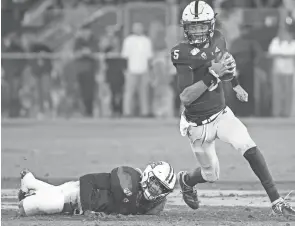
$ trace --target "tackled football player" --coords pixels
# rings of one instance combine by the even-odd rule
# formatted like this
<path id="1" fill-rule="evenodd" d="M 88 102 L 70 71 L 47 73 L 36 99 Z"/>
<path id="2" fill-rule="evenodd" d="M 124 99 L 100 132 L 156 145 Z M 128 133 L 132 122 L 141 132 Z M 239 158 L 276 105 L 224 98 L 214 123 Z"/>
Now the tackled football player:
<path id="1" fill-rule="evenodd" d="M 191 147 L 200 165 L 201 166 L 189 172 L 178 172 L 178 179 L 182 190 L 183 198 L 187 205 L 193 209 L 199 209 L 199 201 L 197 196 L 197 192 L 194 186 L 200 183 L 213 182 L 218 180 L 220 171 L 219 162 L 215 148 L 215 140 L 218 139 L 230 144 L 243 155 L 245 159 L 249 162 L 251 168 L 261 182 L 271 202 L 273 211 L 278 214 L 282 214 L 286 217 L 295 216 L 295 211 L 285 199 L 280 196 L 262 153 L 250 136 L 245 126 L 233 113 L 230 108 L 226 106 L 225 101 L 224 93 L 221 81 L 231 81 L 233 88 L 236 93 L 239 100 L 247 102 L 248 98 L 248 93 L 240 86 L 236 76 L 236 66 L 235 61 L 231 54 L 227 51 L 225 39 L 219 31 L 215 29 L 215 25 L 216 15 L 211 7 L 203 1 L 192 1 L 184 10 L 182 16 L 181 24 L 184 30 L 184 35 L 187 40 L 176 45 L 171 51 L 171 59 L 177 70 L 178 78 L 178 84 L 180 91 L 180 98 L 185 107 L 185 109 L 181 116 L 180 125 L 180 131 L 183 136 L 188 136 Z"/>
<path id="2" fill-rule="evenodd" d="M 57 186 L 52 185 L 37 179 L 30 171 L 26 170 L 21 172 L 21 187 L 19 193 L 19 207 L 21 216 L 31 216 L 41 214 L 66 214 L 83 215 L 122 214 L 126 215 L 133 214 L 144 214 L 153 215 L 158 214 L 164 209 L 166 201 L 166 196 L 173 191 L 176 180 L 176 176 L 171 165 L 162 161 L 148 164 L 144 171 L 127 166 L 123 166 L 115 168 L 109 173 L 98 173 L 88 174 L 80 177 L 78 181 L 67 182 L 61 185 Z"/>

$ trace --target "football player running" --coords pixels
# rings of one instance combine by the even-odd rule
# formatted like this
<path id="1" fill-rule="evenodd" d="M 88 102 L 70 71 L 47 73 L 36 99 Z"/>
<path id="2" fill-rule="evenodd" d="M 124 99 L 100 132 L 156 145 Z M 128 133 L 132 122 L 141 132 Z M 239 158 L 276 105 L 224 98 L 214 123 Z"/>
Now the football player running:
<path id="1" fill-rule="evenodd" d="M 176 176 L 171 165 L 162 161 L 148 164 L 144 171 L 127 166 L 123 166 L 115 168 L 109 173 L 98 173 L 88 174 L 80 177 L 78 181 L 67 182 L 59 186 L 55 186 L 42 181 L 35 178 L 33 174 L 27 170 L 21 171 L 21 187 L 19 193 L 19 208 L 21 216 L 31 216 L 41 214 L 57 214 L 92 215 L 115 214 L 122 214 L 126 215 L 133 214 L 143 214 L 154 215 L 158 214 L 164 209 L 166 201 L 166 196 L 173 191 L 176 181 Z"/>
<path id="2" fill-rule="evenodd" d="M 285 199 L 280 196 L 264 158 L 257 146 L 250 136 L 245 126 L 233 113 L 230 108 L 226 106 L 225 101 L 224 93 L 221 81 L 231 81 L 233 88 L 237 94 L 237 98 L 242 101 L 247 101 L 248 97 L 247 92 L 240 86 L 236 76 L 236 66 L 235 61 L 231 54 L 227 51 L 225 40 L 221 33 L 215 29 L 215 25 L 216 15 L 211 7 L 205 1 L 192 1 L 184 10 L 182 16 L 181 24 L 184 30 L 184 35 L 187 40 L 176 45 L 171 51 L 171 59 L 177 70 L 178 78 L 178 84 L 180 91 L 180 98 L 185 107 L 180 119 L 180 131 L 183 136 L 188 136 L 191 147 L 200 165 L 201 166 L 189 172 L 178 172 L 178 179 L 181 187 L 183 199 L 187 205 L 193 209 L 199 209 L 199 202 L 195 185 L 200 183 L 213 182 L 218 181 L 220 171 L 219 162 L 215 148 L 215 141 L 217 138 L 231 145 L 242 154 L 249 163 L 253 171 L 261 182 L 271 202 L 273 212 L 284 215 L 286 217 L 295 216 L 295 211 Z"/>

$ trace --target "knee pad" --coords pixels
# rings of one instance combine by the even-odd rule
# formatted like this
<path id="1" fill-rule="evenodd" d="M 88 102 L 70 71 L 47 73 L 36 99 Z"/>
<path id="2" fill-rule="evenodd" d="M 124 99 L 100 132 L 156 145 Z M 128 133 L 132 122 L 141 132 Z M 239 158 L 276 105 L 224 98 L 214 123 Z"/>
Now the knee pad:
<path id="1" fill-rule="evenodd" d="M 242 156 L 248 150 L 256 146 L 255 142 L 252 139 L 249 134 L 247 129 L 245 127 L 245 131 L 242 133 L 236 136 L 236 139 L 233 139 L 232 145 L 234 148 L 242 153 Z"/>
<path id="2" fill-rule="evenodd" d="M 242 155 L 244 155 L 246 151 L 254 147 L 256 147 L 256 143 L 250 138 L 251 139 L 245 139 L 243 143 L 240 143 L 236 149 L 240 151 Z"/>
<path id="3" fill-rule="evenodd" d="M 210 183 L 216 182 L 219 178 L 219 167 L 202 167 L 201 170 L 201 172 L 203 179 L 207 181 L 208 182 L 212 182 Z"/>
<path id="4" fill-rule="evenodd" d="M 27 197 L 20 202 L 19 207 L 22 216 L 30 216 L 42 214 L 54 214 L 61 213 L 63 209 L 64 203 L 64 196 L 62 192 L 61 192 L 57 189 L 43 189 L 45 190 L 40 190 L 38 191 L 33 195 Z"/>

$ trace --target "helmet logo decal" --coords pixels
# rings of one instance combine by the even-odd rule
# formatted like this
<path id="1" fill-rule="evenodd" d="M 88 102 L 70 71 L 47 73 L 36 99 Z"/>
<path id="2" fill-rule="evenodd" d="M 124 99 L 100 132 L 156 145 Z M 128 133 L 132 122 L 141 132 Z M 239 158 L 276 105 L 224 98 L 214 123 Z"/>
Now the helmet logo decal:
<path id="1" fill-rule="evenodd" d="M 163 165 L 163 163 L 161 162 L 154 162 L 150 164 L 150 165 L 153 170 L 156 166 L 160 165 Z"/>

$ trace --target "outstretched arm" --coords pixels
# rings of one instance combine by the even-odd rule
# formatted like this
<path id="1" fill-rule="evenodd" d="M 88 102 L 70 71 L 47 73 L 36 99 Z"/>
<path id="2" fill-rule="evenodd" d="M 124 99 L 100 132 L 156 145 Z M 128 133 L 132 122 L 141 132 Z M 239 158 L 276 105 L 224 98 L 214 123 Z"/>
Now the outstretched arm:
<path id="1" fill-rule="evenodd" d="M 236 97 L 242 102 L 248 102 L 248 94 L 240 85 L 236 85 L 238 86 L 233 87 L 233 89 L 236 93 Z"/>
<path id="2" fill-rule="evenodd" d="M 248 100 L 248 94 L 242 87 L 239 83 L 237 76 L 235 75 L 231 81 L 232 86 L 234 91 L 235 91 L 236 95 L 237 98 L 242 102 L 247 102 Z"/>

